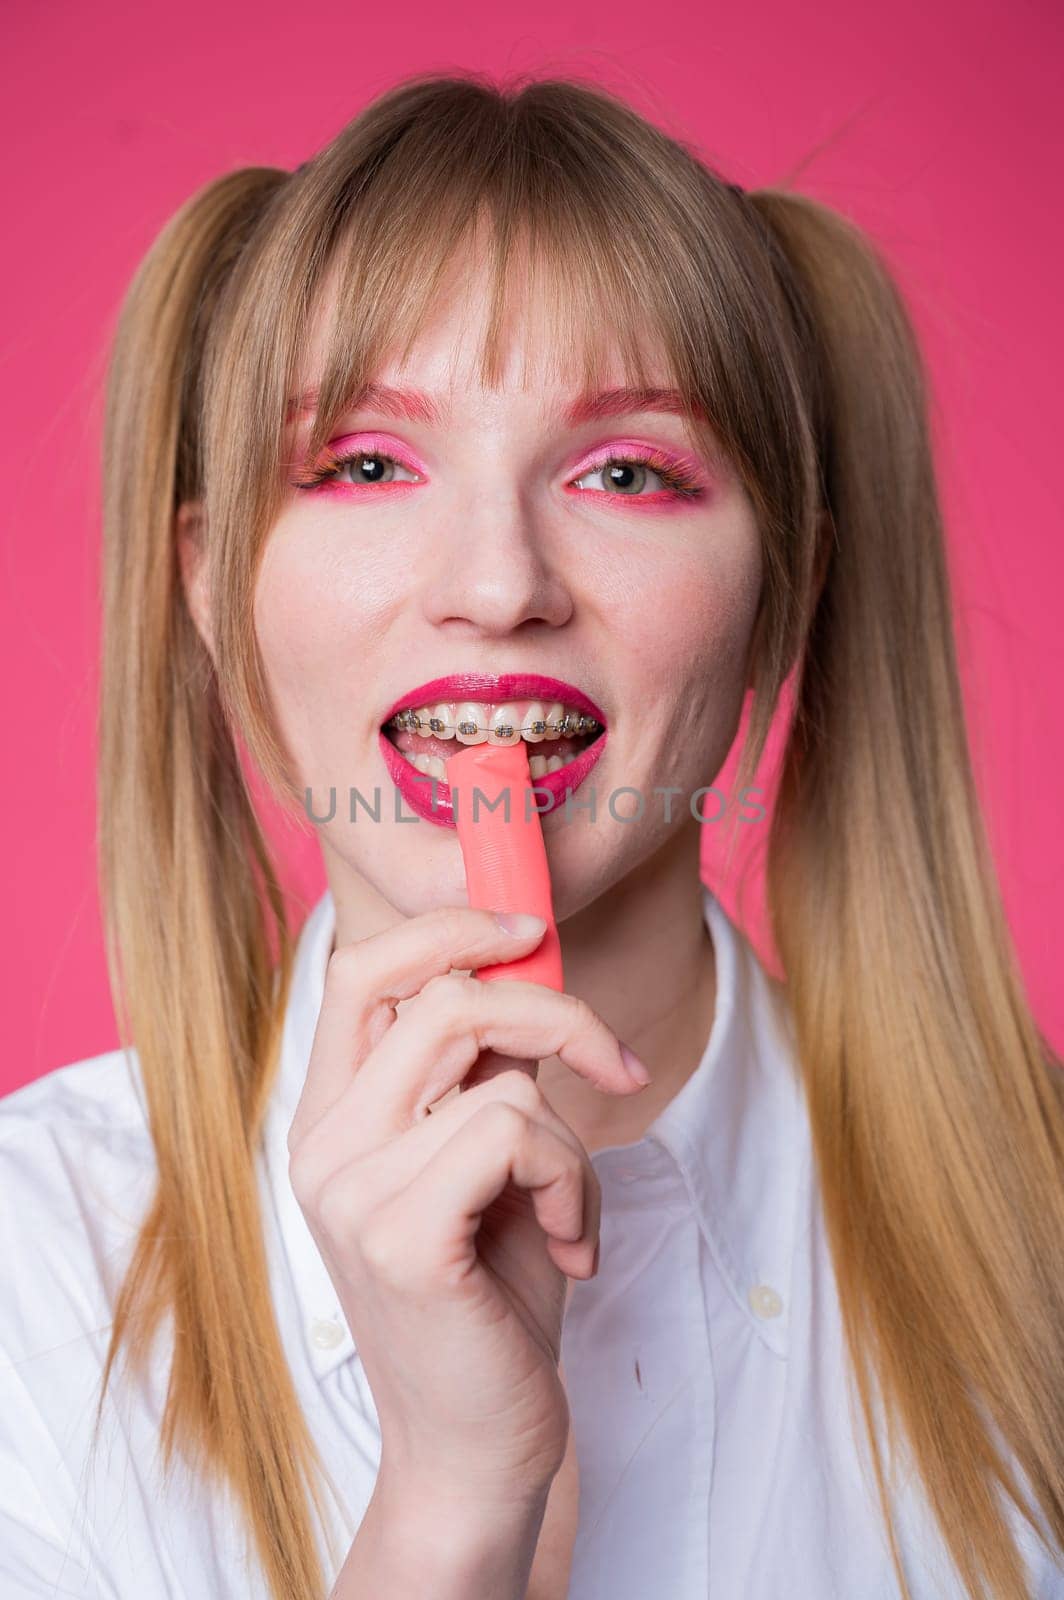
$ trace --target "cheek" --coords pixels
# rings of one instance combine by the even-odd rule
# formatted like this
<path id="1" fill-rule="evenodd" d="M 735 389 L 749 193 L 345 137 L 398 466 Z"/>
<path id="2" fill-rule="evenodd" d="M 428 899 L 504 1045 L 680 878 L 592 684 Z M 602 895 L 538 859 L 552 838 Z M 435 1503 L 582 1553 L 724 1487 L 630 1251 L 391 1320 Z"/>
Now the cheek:
<path id="1" fill-rule="evenodd" d="M 367 660 L 363 636 L 351 614 L 350 600 L 342 584 L 329 582 L 328 570 L 293 556 L 292 551 L 279 546 L 263 563 L 255 593 L 255 629 L 273 714 L 282 744 L 289 753 L 300 787 L 348 782 L 334 767 L 334 752 L 350 748 L 357 710 L 363 703 L 358 662 Z"/>
<path id="2" fill-rule="evenodd" d="M 367 552 L 354 552 L 345 542 L 314 537 L 311 530 L 300 528 L 298 537 L 278 527 L 267 546 L 256 583 L 255 626 L 267 676 L 278 697 L 286 699 L 312 689 L 316 705 L 327 704 L 332 696 L 350 705 L 371 650 L 394 601 L 395 582 L 391 563 L 373 561 Z"/>
<path id="3" fill-rule="evenodd" d="M 274 566 L 261 577 L 256 590 L 255 607 L 255 626 L 260 650 L 270 683 L 279 687 L 304 676 L 312 670 L 321 647 L 321 635 L 315 627 L 315 619 L 320 617 L 320 604 L 312 586 L 286 580 L 281 571 Z"/>
<path id="4" fill-rule="evenodd" d="M 744 507 L 709 521 L 699 538 L 691 538 L 664 554 L 659 546 L 645 565 L 628 563 L 623 585 L 617 589 L 615 618 L 618 638 L 626 639 L 630 670 L 648 686 L 655 685 L 658 699 L 674 698 L 681 690 L 693 706 L 719 700 L 721 694 L 737 684 L 741 693 L 745 661 L 760 595 L 762 574 L 760 539 L 751 510 Z"/>

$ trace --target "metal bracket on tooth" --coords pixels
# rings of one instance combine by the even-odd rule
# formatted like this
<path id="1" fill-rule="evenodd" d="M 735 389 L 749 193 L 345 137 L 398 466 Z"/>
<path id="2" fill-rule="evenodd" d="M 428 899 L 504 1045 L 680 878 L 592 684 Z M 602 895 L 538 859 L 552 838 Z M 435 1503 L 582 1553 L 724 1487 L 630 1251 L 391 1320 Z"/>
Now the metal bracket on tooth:
<path id="1" fill-rule="evenodd" d="M 527 727 L 515 730 L 511 725 L 504 724 L 494 728 L 487 727 L 482 730 L 477 723 L 464 721 L 457 724 L 456 731 L 470 737 L 481 731 L 509 737 L 515 732 L 522 734 L 533 733 L 545 737 L 565 738 L 592 733 L 600 727 L 595 719 L 584 715 L 577 717 L 567 715 L 560 722 L 552 723 L 537 720 Z M 423 723 L 414 710 L 398 712 L 390 723 L 398 730 L 419 731 Z M 442 735 L 446 726 L 442 720 L 431 716 L 428 720 L 428 725 L 433 734 Z"/>

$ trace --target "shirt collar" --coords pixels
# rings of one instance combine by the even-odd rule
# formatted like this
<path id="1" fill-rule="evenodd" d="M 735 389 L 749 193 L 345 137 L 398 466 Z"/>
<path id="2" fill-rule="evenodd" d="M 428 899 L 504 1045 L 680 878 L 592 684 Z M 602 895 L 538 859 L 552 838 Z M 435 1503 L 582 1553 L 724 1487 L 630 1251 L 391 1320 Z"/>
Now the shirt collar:
<path id="1" fill-rule="evenodd" d="M 715 1014 L 705 1049 L 695 1072 L 647 1130 L 644 1140 L 665 1147 L 680 1168 L 703 1232 L 730 1293 L 755 1332 L 777 1354 L 786 1356 L 797 1228 L 810 1169 L 810 1146 L 792 1017 L 783 985 L 766 971 L 752 945 L 710 888 L 702 885 L 703 916 L 714 946 L 716 975 Z"/>
<path id="2" fill-rule="evenodd" d="M 599 1171 L 634 1154 L 663 1148 L 677 1163 L 705 1238 L 730 1293 L 757 1334 L 779 1355 L 786 1355 L 793 1265 L 800 1192 L 809 1170 L 808 1134 L 792 1022 L 782 986 L 765 971 L 754 949 L 711 890 L 702 885 L 702 910 L 715 953 L 716 993 L 714 1021 L 697 1069 L 636 1144 L 596 1150 L 592 1159 Z M 353 1354 L 354 1344 L 334 1287 L 288 1179 L 287 1136 L 306 1075 L 335 929 L 335 905 L 327 889 L 308 917 L 299 936 L 283 1030 L 280 1067 L 265 1130 L 270 1189 L 299 1310 L 309 1362 L 321 1378 Z"/>

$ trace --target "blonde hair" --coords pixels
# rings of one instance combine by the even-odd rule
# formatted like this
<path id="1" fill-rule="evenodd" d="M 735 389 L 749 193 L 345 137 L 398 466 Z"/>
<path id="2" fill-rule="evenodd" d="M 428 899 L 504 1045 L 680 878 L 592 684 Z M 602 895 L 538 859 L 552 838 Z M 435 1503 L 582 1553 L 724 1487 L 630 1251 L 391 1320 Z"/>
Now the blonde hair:
<path id="1" fill-rule="evenodd" d="M 785 680 L 793 673 L 794 706 L 768 845 L 768 895 L 775 941 L 786 972 L 847 1344 L 902 1592 L 908 1597 L 873 1412 L 883 1398 L 891 1456 L 903 1437 L 969 1595 L 1028 1600 L 1021 1557 L 997 1490 L 1064 1549 L 1064 1077 L 1031 1015 L 1007 929 L 970 770 L 920 352 L 897 285 L 865 235 L 832 209 L 781 189 L 739 195 L 688 150 L 607 93 L 573 80 L 496 84 L 467 75 L 414 78 L 375 101 L 296 174 L 252 167 L 206 185 L 164 228 L 135 275 L 120 314 L 108 379 L 104 465 L 105 619 L 99 754 L 100 865 L 111 978 L 123 1044 L 136 1045 L 158 1161 L 158 1185 L 118 1299 L 99 1406 L 122 1344 L 140 1365 L 165 1314 L 175 1334 L 162 1441 L 167 1467 L 178 1449 L 234 1492 L 275 1600 L 319 1600 L 324 1580 L 310 1503 L 325 1522 L 319 1462 L 286 1365 L 269 1290 L 254 1163 L 274 1075 L 293 952 L 279 884 L 244 778 L 241 743 L 279 797 L 296 800 L 294 777 L 271 716 L 251 621 L 257 560 L 285 489 L 285 418 L 326 272 L 339 288 L 307 458 L 315 458 L 342 408 L 392 351 L 409 351 L 459 246 L 480 229 L 495 272 L 494 318 L 479 356 L 484 382 L 498 381 L 507 297 L 566 285 L 553 299 L 561 348 L 581 351 L 588 382 L 618 347 L 635 384 L 651 381 L 636 330 L 646 330 L 694 413 L 707 419 L 751 495 L 763 539 L 763 589 L 754 635 L 752 711 L 736 787 L 752 781 Z M 212 661 L 186 608 L 175 549 L 174 511 L 195 497 L 205 504 L 214 642 Z"/>

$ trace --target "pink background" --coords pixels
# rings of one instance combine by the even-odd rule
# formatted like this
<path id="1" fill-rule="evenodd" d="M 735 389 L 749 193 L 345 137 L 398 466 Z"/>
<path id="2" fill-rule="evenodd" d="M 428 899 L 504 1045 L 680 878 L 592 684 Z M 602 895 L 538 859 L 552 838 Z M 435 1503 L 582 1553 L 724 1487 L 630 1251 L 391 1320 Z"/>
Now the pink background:
<path id="1" fill-rule="evenodd" d="M 298 165 L 374 95 L 413 70 L 459 68 L 585 72 L 617 90 L 747 186 L 794 180 L 865 225 L 889 256 L 914 309 L 937 391 L 935 431 L 949 524 L 970 730 L 1006 902 L 1037 1017 L 1059 1049 L 1064 1045 L 1060 891 L 1063 884 L 1060 599 L 1064 565 L 1060 480 L 1059 332 L 1064 223 L 1059 203 L 1061 16 L 1055 0 L 1002 5 L 895 0 L 888 7 L 662 0 L 649 10 L 628 0 L 540 0 L 523 15 L 491 0 L 323 10 L 189 0 L 170 14 L 142 4 L 10 1 L 0 27 L 7 92 L 0 102 L 5 196 L 2 473 L 4 524 L 0 641 L 9 758 L 4 796 L 9 911 L 3 926 L 8 1028 L 0 1091 L 116 1043 L 102 952 L 95 888 L 93 762 L 98 626 L 98 453 L 103 365 L 120 298 L 136 264 L 165 220 L 203 182 L 240 164 Z M 312 848 L 292 859 L 293 902 L 315 898 L 323 883 Z"/>

